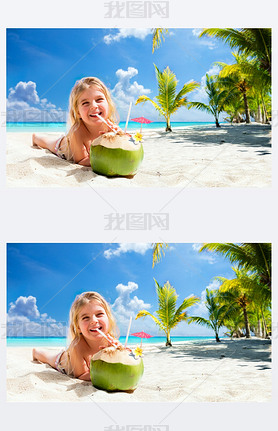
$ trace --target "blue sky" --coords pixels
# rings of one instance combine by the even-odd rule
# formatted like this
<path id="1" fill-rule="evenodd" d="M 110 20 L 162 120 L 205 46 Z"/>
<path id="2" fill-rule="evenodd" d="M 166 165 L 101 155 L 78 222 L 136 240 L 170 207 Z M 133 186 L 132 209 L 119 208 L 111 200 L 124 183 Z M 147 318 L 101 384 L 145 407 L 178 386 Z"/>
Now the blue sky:
<path id="1" fill-rule="evenodd" d="M 125 335 L 130 317 L 133 317 L 131 332 L 144 331 L 153 335 L 163 335 L 149 317 L 135 321 L 134 317 L 140 309 L 146 309 L 153 314 L 157 309 L 157 300 L 154 277 L 161 286 L 168 280 L 175 289 L 179 296 L 177 304 L 179 306 L 183 299 L 193 294 L 201 298 L 200 304 L 188 309 L 189 315 L 201 315 L 207 318 L 204 303 L 204 292 L 207 287 L 211 289 L 220 286 L 213 278 L 220 275 L 229 278 L 234 278 L 230 262 L 215 254 L 206 252 L 199 253 L 200 244 L 170 244 L 161 262 L 152 269 L 152 245 L 147 243 L 93 244 L 70 244 L 7 244 L 7 301 L 8 325 L 19 324 L 16 335 L 21 335 L 23 328 L 25 336 L 41 335 L 41 327 L 47 328 L 47 335 L 65 335 L 70 307 L 76 296 L 85 291 L 99 291 L 111 305 L 119 327 L 121 335 Z M 214 335 L 210 331 L 203 327 L 182 322 L 172 333 L 172 335 Z M 13 335 L 9 326 L 8 335 Z"/>
<path id="2" fill-rule="evenodd" d="M 152 54 L 152 30 L 147 28 L 135 28 L 113 29 L 106 28 L 102 29 L 7 29 L 7 121 L 65 121 L 70 91 L 77 80 L 85 76 L 96 76 L 102 80 L 111 91 L 122 122 L 126 119 L 129 103 L 133 102 L 131 118 L 143 115 L 153 121 L 164 121 L 157 114 L 149 102 L 144 105 L 134 105 L 137 98 L 143 93 L 153 99 L 157 94 L 157 85 L 155 75 L 154 62 L 161 71 L 168 66 L 175 73 L 179 83 L 177 88 L 178 92 L 184 83 L 194 80 L 200 83 L 202 87 L 189 95 L 191 100 L 207 101 L 204 90 L 205 74 L 217 73 L 216 61 L 231 63 L 233 58 L 229 47 L 217 39 L 199 38 L 200 29 L 169 29 L 169 33 L 161 47 Z M 172 121 L 213 121 L 212 117 L 200 111 L 188 110 L 184 107 L 172 116 Z"/>

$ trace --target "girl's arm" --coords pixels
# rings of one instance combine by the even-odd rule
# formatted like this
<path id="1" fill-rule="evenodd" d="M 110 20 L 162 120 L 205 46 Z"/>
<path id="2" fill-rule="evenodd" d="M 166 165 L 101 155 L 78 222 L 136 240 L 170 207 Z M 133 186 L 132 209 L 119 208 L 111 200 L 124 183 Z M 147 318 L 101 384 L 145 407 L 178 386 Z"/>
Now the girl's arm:
<path id="1" fill-rule="evenodd" d="M 70 143 L 71 149 L 73 156 L 74 162 L 81 165 L 90 167 L 90 157 L 88 152 L 85 146 L 81 140 L 79 136 L 77 136 L 77 133 L 73 133 L 70 137 Z"/>
<path id="2" fill-rule="evenodd" d="M 70 359 L 72 370 L 74 377 L 83 380 L 90 380 L 90 371 L 86 362 L 86 361 L 81 353 L 78 348 L 73 348 L 70 353 Z"/>
<path id="3" fill-rule="evenodd" d="M 89 167 L 91 166 L 90 160 L 90 156 L 89 155 L 85 157 L 78 162 L 74 162 L 84 166 Z"/>
<path id="4" fill-rule="evenodd" d="M 84 373 L 77 378 L 81 380 L 89 381 L 91 380 L 90 376 L 90 372 L 88 371 Z"/>

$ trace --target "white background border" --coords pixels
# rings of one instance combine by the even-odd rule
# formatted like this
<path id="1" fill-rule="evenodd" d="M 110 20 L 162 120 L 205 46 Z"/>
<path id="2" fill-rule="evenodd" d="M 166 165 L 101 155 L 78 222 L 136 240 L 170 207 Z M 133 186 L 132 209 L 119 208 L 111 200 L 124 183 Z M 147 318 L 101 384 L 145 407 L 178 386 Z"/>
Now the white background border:
<path id="1" fill-rule="evenodd" d="M 118 232 L 104 231 L 104 215 L 112 211 L 108 204 L 91 189 L 8 189 L 5 185 L 5 128 L 0 126 L 0 161 L 1 213 L 1 267 L 1 295 L 0 299 L 1 325 L 5 323 L 6 297 L 6 242 L 109 242 L 113 241 L 151 242 L 160 240 L 174 242 L 236 241 L 243 242 L 274 242 L 274 291 L 275 286 L 277 261 L 277 157 L 277 123 L 273 129 L 273 189 L 186 189 L 173 199 L 178 189 L 101 190 L 101 195 L 122 213 L 133 212 L 158 212 L 165 203 L 171 201 L 164 211 L 170 213 L 170 231 L 124 231 Z M 5 29 L 9 28 L 128 27 L 273 27 L 273 76 L 275 76 L 277 56 L 277 14 L 274 1 L 267 2 L 235 0 L 229 4 L 222 1 L 194 1 L 170 0 L 170 19 L 104 19 L 104 1 L 85 1 L 73 3 L 53 0 L 43 3 L 33 0 L 17 1 L 6 2 L 1 14 L 1 78 L 0 83 L 1 113 L 5 112 L 5 37 Z M 73 430 L 83 428 L 102 431 L 114 423 L 107 414 L 114 418 L 119 425 L 132 424 L 157 424 L 175 405 L 171 403 L 158 404 L 154 403 L 105 404 L 83 403 L 27 403 L 6 403 L 5 340 L 1 339 L 1 362 L 0 366 L 1 398 L 1 423 L 11 431 L 36 427 L 48 431 L 52 428 Z M 213 430 L 224 427 L 225 431 L 247 428 L 253 431 L 271 428 L 274 422 L 274 406 L 278 399 L 277 385 L 273 385 L 273 401 L 269 403 L 184 403 L 175 410 L 164 423 L 169 425 L 169 431 L 193 427 L 197 430 Z M 71 225 L 71 219 L 82 219 L 88 228 L 88 234 L 75 233 Z M 277 343 L 274 337 L 273 372 L 273 382 L 277 382 Z M 278 124 L 277 93 L 276 82 L 273 82 L 273 113 Z M 56 221 L 59 217 L 64 221 L 62 233 Z M 278 322 L 276 305 L 273 314 L 273 321 Z M 277 304 L 277 295 L 275 291 L 272 303 Z"/>

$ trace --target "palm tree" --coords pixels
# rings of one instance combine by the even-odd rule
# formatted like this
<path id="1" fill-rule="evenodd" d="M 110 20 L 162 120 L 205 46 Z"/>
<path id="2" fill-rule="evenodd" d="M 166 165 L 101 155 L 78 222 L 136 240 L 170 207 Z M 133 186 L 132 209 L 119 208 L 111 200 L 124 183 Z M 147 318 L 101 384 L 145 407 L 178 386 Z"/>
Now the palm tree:
<path id="1" fill-rule="evenodd" d="M 271 315 L 271 298 L 269 295 L 268 287 L 266 285 L 262 285 L 258 276 L 256 276 L 252 285 L 252 302 L 250 311 L 252 312 L 253 316 L 253 323 L 256 322 L 258 335 L 263 334 L 265 338 L 269 338 L 267 320 L 266 316 Z"/>
<path id="2" fill-rule="evenodd" d="M 144 95 L 140 96 L 136 101 L 135 105 L 139 103 L 145 103 L 146 101 L 150 101 L 157 111 L 165 118 L 166 122 L 166 132 L 171 132 L 172 131 L 170 123 L 170 116 L 176 112 L 181 106 L 186 106 L 188 103 L 187 98 L 184 96 L 188 93 L 196 89 L 200 85 L 194 81 L 184 84 L 181 90 L 176 95 L 176 89 L 178 82 L 174 73 L 167 66 L 162 73 L 155 64 L 156 76 L 158 83 L 158 88 L 159 94 L 155 98 L 155 100 L 153 100 L 148 97 Z"/>
<path id="3" fill-rule="evenodd" d="M 153 29 L 152 48 L 152 53 L 154 53 L 155 49 L 157 49 L 161 46 L 162 40 L 164 43 L 165 39 L 164 35 L 168 34 L 168 29 L 164 28 L 155 28 Z"/>
<path id="4" fill-rule="evenodd" d="M 156 266 L 154 265 L 158 263 L 159 263 L 162 258 L 162 254 L 164 257 L 165 253 L 164 249 L 168 248 L 168 244 L 166 243 L 154 243 L 153 246 L 153 256 L 152 267 Z"/>
<path id="5" fill-rule="evenodd" d="M 243 314 L 239 306 L 237 310 L 235 307 L 235 310 L 231 317 L 227 319 L 225 319 L 225 326 L 228 330 L 225 334 L 225 335 L 229 335 L 231 338 L 235 336 L 235 337 L 239 338 L 244 336 L 242 329 L 244 326 L 244 321 Z"/>
<path id="6" fill-rule="evenodd" d="M 239 306 L 242 310 L 244 318 L 245 328 L 245 334 L 246 338 L 250 338 L 250 327 L 247 309 L 249 305 L 253 303 L 253 290 L 254 284 L 256 280 L 257 275 L 247 273 L 249 272 L 245 269 L 240 269 L 236 267 L 232 268 L 236 275 L 236 278 L 232 279 L 228 279 L 224 277 L 214 277 L 218 280 L 222 282 L 221 286 L 219 287 L 219 291 L 221 295 L 222 300 L 229 304 L 234 304 Z"/>
<path id="7" fill-rule="evenodd" d="M 225 118 L 225 121 L 229 121 L 230 123 L 237 122 L 235 123 L 240 123 L 244 121 L 242 115 L 244 112 L 244 106 L 241 94 L 238 91 L 237 96 L 239 97 L 236 97 L 230 102 L 225 106 L 225 112 L 227 113 L 228 117 Z"/>
<path id="8" fill-rule="evenodd" d="M 234 89 L 238 90 L 241 94 L 243 98 L 245 110 L 245 117 L 246 123 L 250 123 L 250 112 L 248 100 L 247 96 L 249 91 L 252 87 L 253 83 L 253 74 L 255 66 L 254 60 L 250 60 L 245 54 L 234 53 L 232 53 L 235 59 L 235 63 L 230 65 L 223 62 L 217 62 L 216 64 L 223 68 L 222 69 L 219 74 L 220 79 L 221 77 L 222 86 L 227 88 L 231 90 Z"/>
<path id="9" fill-rule="evenodd" d="M 231 48 L 235 48 L 239 50 L 239 52 L 256 58 L 259 63 L 261 69 L 267 71 L 270 78 L 271 74 L 271 28 L 244 28 L 240 29 L 226 28 L 205 28 L 201 33 L 199 37 L 201 37 L 205 35 L 218 38 L 229 44 Z"/>
<path id="10" fill-rule="evenodd" d="M 193 295 L 188 297 L 184 299 L 181 305 L 177 309 L 176 306 L 178 296 L 173 286 L 172 287 L 168 280 L 164 285 L 165 286 L 160 286 L 156 280 L 155 281 L 159 308 L 156 312 L 156 316 L 152 314 L 145 310 L 139 311 L 136 317 L 136 319 L 147 316 L 150 316 L 159 327 L 165 333 L 166 337 L 166 346 L 172 346 L 170 335 L 171 330 L 177 326 L 179 322 L 188 320 L 188 316 L 185 310 L 199 301 L 199 298 Z"/>
<path id="11" fill-rule="evenodd" d="M 250 271 L 256 272 L 259 277 L 261 285 L 266 285 L 267 287 L 268 296 L 271 297 L 271 252 L 271 243 L 243 243 L 239 244 L 231 243 L 204 243 L 199 251 L 201 252 L 206 250 L 218 253 L 229 259 L 232 263 L 236 263 L 240 268 L 244 268 Z"/>
<path id="12" fill-rule="evenodd" d="M 201 102 L 189 102 L 189 108 L 196 108 L 200 110 L 206 111 L 214 116 L 215 120 L 216 127 L 220 127 L 219 120 L 219 114 L 225 110 L 225 106 L 232 101 L 233 97 L 233 90 L 230 91 L 224 88 L 219 87 L 219 82 L 215 76 L 210 76 L 206 73 L 206 84 L 205 89 L 210 103 L 206 104 Z"/>
<path id="13" fill-rule="evenodd" d="M 197 316 L 193 316 L 189 318 L 189 323 L 194 322 L 213 329 L 215 334 L 216 342 L 220 342 L 219 333 L 220 328 L 224 326 L 224 322 L 227 317 L 231 307 L 229 307 L 225 304 L 221 305 L 219 304 L 218 293 L 216 290 L 212 290 L 206 289 L 206 300 L 205 304 L 209 314 L 209 318 L 207 319 Z"/>

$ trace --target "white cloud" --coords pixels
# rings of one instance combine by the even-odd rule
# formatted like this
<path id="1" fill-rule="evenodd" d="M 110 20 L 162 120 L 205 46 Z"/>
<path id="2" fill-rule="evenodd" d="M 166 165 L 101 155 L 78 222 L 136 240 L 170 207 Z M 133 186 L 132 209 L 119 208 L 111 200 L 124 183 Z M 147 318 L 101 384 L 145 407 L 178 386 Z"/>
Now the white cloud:
<path id="1" fill-rule="evenodd" d="M 212 252 L 208 251 L 204 251 L 200 253 L 199 252 L 200 249 L 202 245 L 202 243 L 195 243 L 193 244 L 192 245 L 192 249 L 197 252 L 198 252 L 198 258 L 201 260 L 207 261 L 209 264 L 213 264 L 216 263 L 217 260 L 215 256 Z"/>
<path id="2" fill-rule="evenodd" d="M 210 38 L 212 37 L 206 36 L 204 36 L 198 40 L 200 44 L 208 47 L 208 49 L 212 50 L 216 48 L 216 43 L 215 39 Z M 201 33 L 203 29 L 201 28 L 195 28 L 193 29 L 192 30 L 192 34 L 195 36 L 199 38 L 199 36 Z"/>
<path id="3" fill-rule="evenodd" d="M 36 89 L 36 83 L 32 82 L 33 81 L 23 82 L 21 81 L 16 84 L 15 88 L 10 88 L 9 90 L 9 94 L 8 99 L 11 101 L 22 101 L 28 103 L 34 104 L 38 104 L 40 100 Z"/>
<path id="4" fill-rule="evenodd" d="M 138 284 L 134 282 L 129 281 L 127 285 L 120 283 L 115 287 L 119 295 L 111 306 L 122 336 L 127 330 L 130 318 L 131 317 L 133 318 L 132 331 L 134 332 L 137 325 L 135 322 L 135 318 L 138 312 L 143 309 L 150 309 L 151 305 L 147 303 L 142 299 L 135 295 L 131 297 L 131 294 L 136 290 L 138 290 Z"/>
<path id="5" fill-rule="evenodd" d="M 202 243 L 195 243 L 191 245 L 193 246 L 192 247 L 194 251 L 199 251 L 202 245 Z"/>
<path id="6" fill-rule="evenodd" d="M 14 88 L 10 88 L 7 100 L 7 121 L 18 122 L 57 122 L 57 121 L 64 122 L 66 121 L 66 113 L 45 98 L 40 99 L 37 90 L 35 82 L 31 81 L 25 82 L 19 81 Z"/>
<path id="7" fill-rule="evenodd" d="M 119 256 L 124 253 L 133 252 L 143 255 L 150 249 L 152 248 L 152 247 L 151 243 L 120 243 L 118 247 L 115 249 L 110 248 L 110 249 L 104 251 L 104 256 L 107 260 L 114 256 Z"/>
<path id="8" fill-rule="evenodd" d="M 119 69 L 115 72 L 118 79 L 118 81 L 114 87 L 111 91 L 114 100 L 118 110 L 121 118 L 125 118 L 127 114 L 130 102 L 132 102 L 134 107 L 136 101 L 138 97 L 144 94 L 147 95 L 152 91 L 150 89 L 144 88 L 144 86 L 140 84 L 136 81 L 131 82 L 131 79 L 138 75 L 138 69 L 129 66 L 127 70 Z"/>
<path id="9" fill-rule="evenodd" d="M 36 336 L 40 337 L 53 336 L 65 336 L 68 331 L 64 322 L 59 322 L 47 315 L 47 313 L 40 314 L 37 304 L 37 299 L 33 296 L 23 297 L 25 296 L 19 296 L 15 302 L 11 302 L 10 305 L 7 316 L 7 336 Z"/>
<path id="10" fill-rule="evenodd" d="M 193 31 L 192 32 L 194 36 L 198 37 L 202 31 L 202 28 L 195 28 L 191 30 Z"/>
<path id="11" fill-rule="evenodd" d="M 152 34 L 152 30 L 149 28 L 120 28 L 117 33 L 114 34 L 110 33 L 108 35 L 104 36 L 104 41 L 106 44 L 110 44 L 113 42 L 118 42 L 122 39 L 133 37 L 143 40 L 149 35 Z"/>
<path id="12" fill-rule="evenodd" d="M 38 318 L 40 315 L 36 303 L 36 298 L 32 296 L 25 297 L 21 296 L 20 297 L 19 296 L 15 302 L 16 303 L 10 303 L 9 314 L 9 315 L 14 316 L 22 316 L 30 318 Z"/>

